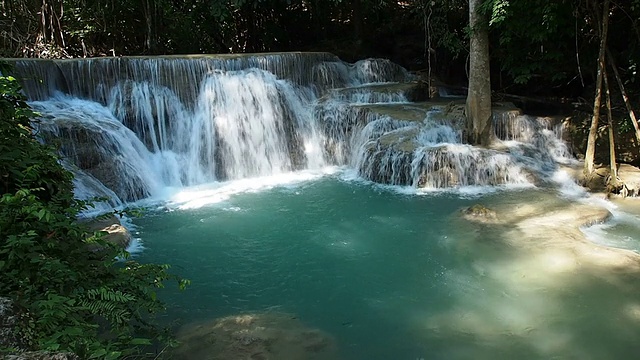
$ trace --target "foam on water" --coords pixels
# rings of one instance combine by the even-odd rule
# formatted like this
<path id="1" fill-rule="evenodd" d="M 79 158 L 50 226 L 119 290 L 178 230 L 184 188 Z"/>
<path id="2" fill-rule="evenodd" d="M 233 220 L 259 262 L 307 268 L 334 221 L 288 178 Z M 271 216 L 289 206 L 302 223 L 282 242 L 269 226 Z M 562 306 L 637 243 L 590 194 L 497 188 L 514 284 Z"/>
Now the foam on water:
<path id="1" fill-rule="evenodd" d="M 132 237 L 132 238 L 129 244 L 125 250 L 128 252 L 130 256 L 135 257 L 141 254 L 145 249 L 144 243 L 140 237 Z M 126 225 L 125 227 L 130 230 Z"/>
<path id="2" fill-rule="evenodd" d="M 557 184 L 559 193 L 563 196 L 570 199 L 580 199 L 586 197 L 588 194 L 585 188 L 577 184 L 574 179 L 569 173 L 569 172 L 563 169 L 558 169 L 560 170 L 555 171 L 552 177 L 552 181 Z"/>
<path id="3" fill-rule="evenodd" d="M 457 197 L 467 199 L 478 198 L 498 192 L 510 192 L 536 188 L 536 186 L 530 183 L 512 184 L 506 184 L 495 186 L 462 186 L 446 188 L 442 188 L 424 187 L 420 188 L 409 185 L 393 185 L 377 183 L 366 179 L 359 175 L 357 170 L 350 168 L 342 168 L 339 174 L 338 179 L 345 182 L 359 183 L 366 186 L 370 186 L 385 191 L 404 195 L 417 196 L 448 196 L 453 195 Z"/>
<path id="4" fill-rule="evenodd" d="M 237 194 L 263 191 L 279 187 L 296 187 L 303 183 L 318 179 L 322 177 L 335 172 L 334 168 L 330 167 L 319 171 L 301 171 L 261 177 L 243 179 L 225 182 L 205 184 L 197 186 L 185 188 L 178 191 L 166 199 L 166 206 L 170 208 L 183 209 L 195 209 L 220 203 L 229 200 L 232 196 Z"/>

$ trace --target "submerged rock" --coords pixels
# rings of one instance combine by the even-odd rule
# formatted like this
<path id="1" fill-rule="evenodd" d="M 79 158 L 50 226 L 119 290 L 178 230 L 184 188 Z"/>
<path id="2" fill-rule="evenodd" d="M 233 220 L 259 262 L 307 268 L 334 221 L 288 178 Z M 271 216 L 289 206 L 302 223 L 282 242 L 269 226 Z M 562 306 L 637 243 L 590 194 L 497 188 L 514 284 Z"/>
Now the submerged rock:
<path id="1" fill-rule="evenodd" d="M 231 360 L 272 360 L 285 359 L 289 360 L 318 359 L 336 359 L 336 349 L 334 341 L 328 334 L 316 329 L 308 328 L 293 316 L 288 314 L 269 314 L 249 314 L 225 317 L 203 324 L 187 326 L 178 333 L 177 338 L 182 344 L 170 354 L 170 359 Z"/>
<path id="2" fill-rule="evenodd" d="M 483 205 L 480 204 L 476 204 L 463 210 L 464 217 L 469 220 L 481 222 L 485 222 L 492 223 L 497 221 L 497 214 L 495 210 L 490 209 Z"/>

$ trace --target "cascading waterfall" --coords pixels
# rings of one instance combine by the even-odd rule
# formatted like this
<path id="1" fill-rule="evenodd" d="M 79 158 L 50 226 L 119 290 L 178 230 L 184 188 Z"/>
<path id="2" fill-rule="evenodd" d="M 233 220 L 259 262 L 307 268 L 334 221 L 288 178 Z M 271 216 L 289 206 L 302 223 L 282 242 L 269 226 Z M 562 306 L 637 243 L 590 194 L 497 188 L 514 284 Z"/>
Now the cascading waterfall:
<path id="1" fill-rule="evenodd" d="M 38 129 L 42 137 L 46 140 L 63 139 L 61 150 L 64 156 L 79 168 L 98 179 L 122 199 L 131 200 L 149 196 L 159 190 L 158 172 L 151 166 L 156 162 L 153 158 L 160 154 L 151 153 L 133 132 L 117 120 L 108 109 L 94 102 L 60 95 L 49 100 L 32 102 L 31 106 L 38 112 L 42 114 Z"/>
<path id="2" fill-rule="evenodd" d="M 410 185 L 423 188 L 442 188 L 477 185 L 519 184 L 528 183 L 527 176 L 513 158 L 497 151 L 477 148 L 462 143 L 462 132 L 431 118 L 434 112 L 430 112 L 420 124 L 412 123 L 378 120 L 375 124 L 383 123 L 383 134 L 379 136 L 370 136 L 366 139 L 361 139 L 359 147 L 360 153 L 356 165 L 362 175 L 374 181 L 398 185 Z"/>
<path id="3" fill-rule="evenodd" d="M 205 121 L 212 120 L 219 144 L 217 150 L 225 178 L 235 179 L 279 173 L 292 170 L 291 159 L 288 155 L 286 135 L 293 135 L 287 131 L 285 111 L 274 75 L 261 71 L 250 70 L 238 73 L 232 72 L 209 77 L 203 83 L 198 101 L 198 113 Z"/>
<path id="4" fill-rule="evenodd" d="M 112 58 L 81 60 L 17 60 L 15 64 L 32 105 L 43 116 L 38 130 L 45 141 L 56 139 L 76 176 L 76 189 L 79 196 L 88 197 L 90 193 L 115 197 L 109 206 L 162 194 L 167 187 L 178 188 L 219 181 L 272 175 L 305 169 L 318 169 L 330 165 L 345 165 L 356 169 L 363 178 L 383 183 L 431 188 L 530 183 L 533 175 L 544 171 L 571 157 L 561 138 L 561 127 L 547 119 L 524 116 L 512 111 L 495 112 L 494 119 L 497 137 L 503 145 L 500 149 L 481 149 L 463 144 L 462 123 L 450 114 L 451 105 L 411 103 L 410 97 L 415 88 L 412 76 L 402 68 L 386 60 L 368 59 L 351 65 L 325 53 L 288 53 L 283 54 L 141 58 Z"/>

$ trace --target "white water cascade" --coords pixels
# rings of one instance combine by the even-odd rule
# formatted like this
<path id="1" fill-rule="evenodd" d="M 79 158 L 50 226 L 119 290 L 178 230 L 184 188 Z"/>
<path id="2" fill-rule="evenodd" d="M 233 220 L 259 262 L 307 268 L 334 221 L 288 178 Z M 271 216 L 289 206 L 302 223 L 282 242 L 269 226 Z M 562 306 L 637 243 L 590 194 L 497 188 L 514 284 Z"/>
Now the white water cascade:
<path id="1" fill-rule="evenodd" d="M 499 148 L 481 149 L 463 144 L 463 121 L 451 103 L 411 103 L 418 85 L 406 70 L 386 60 L 371 59 L 348 65 L 328 53 L 139 58 L 112 58 L 81 60 L 18 60 L 15 64 L 31 104 L 42 116 L 38 131 L 44 140 L 58 144 L 76 176 L 77 194 L 82 197 L 103 196 L 113 198 L 110 206 L 161 194 L 167 188 L 178 188 L 220 181 L 269 176 L 305 169 L 319 169 L 331 164 L 356 168 L 362 178 L 382 183 L 430 188 L 509 184 L 530 184 L 570 157 L 555 123 L 500 110 L 494 116 Z"/>

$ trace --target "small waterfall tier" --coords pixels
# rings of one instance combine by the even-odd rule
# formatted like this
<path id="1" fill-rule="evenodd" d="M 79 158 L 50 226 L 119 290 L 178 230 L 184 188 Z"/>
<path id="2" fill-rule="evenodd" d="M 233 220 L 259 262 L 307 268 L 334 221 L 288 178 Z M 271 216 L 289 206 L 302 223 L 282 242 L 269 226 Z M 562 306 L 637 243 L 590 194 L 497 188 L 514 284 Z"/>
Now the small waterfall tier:
<path id="1" fill-rule="evenodd" d="M 568 158 L 569 154 L 561 139 L 560 127 L 552 121 L 524 116 L 512 109 L 495 109 L 494 120 L 498 145 L 491 149 L 478 149 L 462 143 L 464 120 L 461 103 L 425 102 L 428 90 L 403 68 L 384 59 L 366 59 L 350 65 L 327 53 L 283 53 L 277 54 L 105 58 L 68 60 L 12 60 L 32 107 L 42 115 L 37 130 L 43 140 L 58 145 L 68 167 L 76 174 L 76 189 L 79 197 L 104 196 L 112 199 L 110 206 L 161 194 L 167 188 L 178 188 L 212 182 L 257 177 L 334 165 L 354 167 L 363 178 L 382 183 L 432 188 L 529 183 L 537 181 L 558 162 Z"/>
<path id="2" fill-rule="evenodd" d="M 511 104 L 495 104 L 493 111 L 495 141 L 491 148 L 473 147 L 463 142 L 465 124 L 464 99 L 450 102 L 435 101 L 411 102 L 413 90 L 394 84 L 350 88 L 331 92 L 322 99 L 316 109 L 316 117 L 320 118 L 330 143 L 326 150 L 333 162 L 354 167 L 363 178 L 379 183 L 410 186 L 421 188 L 447 188 L 468 186 L 523 185 L 539 184 L 546 181 L 559 164 L 565 164 L 574 161 L 571 153 L 563 140 L 563 123 L 557 119 L 524 115 Z M 365 94 L 359 92 L 364 88 L 376 92 Z"/>

